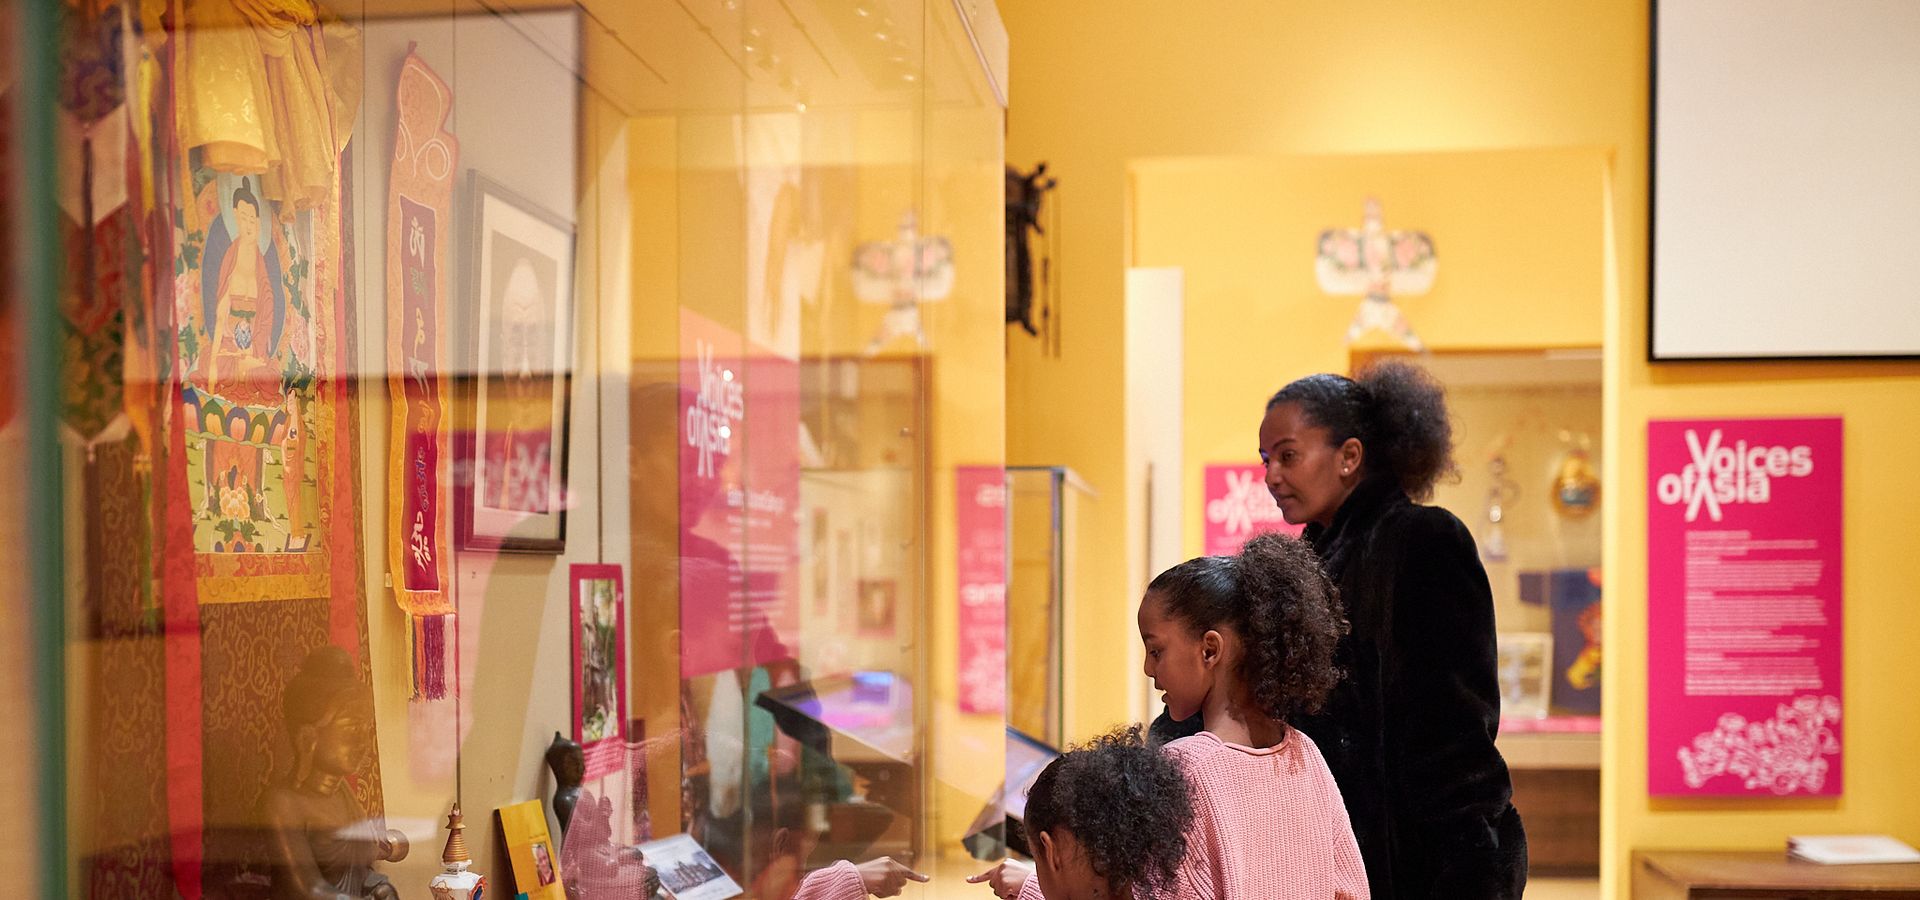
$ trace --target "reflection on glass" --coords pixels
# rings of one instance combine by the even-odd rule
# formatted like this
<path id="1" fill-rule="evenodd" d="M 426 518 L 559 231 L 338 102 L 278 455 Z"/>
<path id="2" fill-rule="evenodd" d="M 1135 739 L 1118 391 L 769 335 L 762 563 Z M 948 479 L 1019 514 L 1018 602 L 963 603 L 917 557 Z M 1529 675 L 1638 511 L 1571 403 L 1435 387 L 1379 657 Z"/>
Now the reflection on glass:
<path id="1" fill-rule="evenodd" d="M 686 836 L 751 897 L 783 897 L 834 860 L 890 856 L 954 882 L 967 871 L 961 837 L 1002 776 L 1004 697 L 978 688 L 953 651 L 962 596 L 954 474 L 1003 466 L 1002 109 L 954 5 L 664 1 L 450 10 L 446 5 L 206 2 L 61 4 L 59 219 L 63 364 L 39 379 L 59 387 L 67 530 L 31 530 L 19 508 L 0 507 L 18 552 L 67 560 L 71 828 L 57 834 L 81 896 L 137 898 L 416 894 L 450 863 L 405 847 L 440 847 L 451 808 L 495 828 L 501 809 L 564 837 L 516 883 L 516 856 L 483 839 L 469 846 L 493 893 L 638 884 L 637 844 Z M 0 419 L 0 474 L 18 476 L 19 434 Z M 973 600 L 1001 601 L 970 573 Z"/>

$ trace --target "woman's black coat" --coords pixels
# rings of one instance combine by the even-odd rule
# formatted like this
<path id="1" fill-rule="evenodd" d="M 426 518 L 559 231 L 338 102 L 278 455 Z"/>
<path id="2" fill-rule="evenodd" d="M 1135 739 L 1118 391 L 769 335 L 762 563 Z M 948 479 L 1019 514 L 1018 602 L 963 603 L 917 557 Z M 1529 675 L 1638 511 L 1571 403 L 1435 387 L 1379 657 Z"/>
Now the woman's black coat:
<path id="1" fill-rule="evenodd" d="M 1526 842 L 1521 822 L 1510 802 L 1512 781 L 1494 742 L 1499 718 L 1494 613 L 1488 580 L 1467 526 L 1444 509 L 1413 504 L 1391 479 L 1375 477 L 1361 483 L 1341 506 L 1330 526 L 1309 526 L 1305 534 L 1342 596 L 1352 628 L 1337 652 L 1346 674 L 1321 713 L 1292 722 L 1321 749 L 1343 794 L 1376 900 L 1519 898 L 1526 879 Z M 1163 715 L 1154 727 L 1156 735 L 1169 738 L 1199 731 L 1199 717 L 1176 724 Z"/>

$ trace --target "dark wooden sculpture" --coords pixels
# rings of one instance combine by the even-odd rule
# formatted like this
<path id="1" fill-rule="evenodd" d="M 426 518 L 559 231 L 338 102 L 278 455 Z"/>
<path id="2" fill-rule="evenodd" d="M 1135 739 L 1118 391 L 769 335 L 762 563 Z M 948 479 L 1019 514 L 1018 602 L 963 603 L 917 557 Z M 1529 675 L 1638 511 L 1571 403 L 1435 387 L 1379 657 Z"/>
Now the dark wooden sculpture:
<path id="1" fill-rule="evenodd" d="M 1046 177 L 1047 165 L 1042 161 L 1031 173 L 1024 174 L 1009 166 L 1005 171 L 1006 323 L 1020 325 L 1031 335 L 1040 335 L 1034 320 L 1036 293 L 1033 256 L 1028 234 L 1045 235 L 1040 219 L 1044 195 L 1057 186 L 1056 178 Z M 1042 328 L 1050 325 L 1051 308 L 1043 307 L 1040 311 Z"/>
<path id="2" fill-rule="evenodd" d="M 546 762 L 554 776 L 556 786 L 552 801 L 553 810 L 563 839 L 569 827 L 579 798 L 585 774 L 584 752 L 580 745 L 557 731 L 545 754 Z"/>

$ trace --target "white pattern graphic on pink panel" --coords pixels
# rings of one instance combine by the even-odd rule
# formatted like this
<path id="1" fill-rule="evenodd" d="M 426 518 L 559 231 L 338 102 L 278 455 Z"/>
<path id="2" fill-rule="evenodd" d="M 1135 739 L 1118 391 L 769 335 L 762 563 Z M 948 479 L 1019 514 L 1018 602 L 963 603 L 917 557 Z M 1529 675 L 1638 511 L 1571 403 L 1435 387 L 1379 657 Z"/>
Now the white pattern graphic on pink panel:
<path id="1" fill-rule="evenodd" d="M 1775 718 L 1753 723 L 1737 713 L 1722 714 L 1714 731 L 1697 734 L 1691 746 L 1676 750 L 1687 784 L 1697 789 L 1716 776 L 1731 775 L 1742 779 L 1748 789 L 1767 789 L 1780 796 L 1800 791 L 1817 792 L 1824 786 L 1829 764 L 1824 757 L 1837 754 L 1841 747 L 1830 726 L 1841 718 L 1841 703 L 1836 696 L 1803 695 L 1777 706 Z"/>

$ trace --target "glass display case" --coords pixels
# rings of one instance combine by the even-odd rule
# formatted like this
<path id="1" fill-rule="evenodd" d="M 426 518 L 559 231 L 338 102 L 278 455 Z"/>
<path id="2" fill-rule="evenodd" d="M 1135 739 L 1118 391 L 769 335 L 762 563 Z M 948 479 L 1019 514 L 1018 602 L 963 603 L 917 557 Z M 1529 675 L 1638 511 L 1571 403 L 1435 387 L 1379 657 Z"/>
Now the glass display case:
<path id="1" fill-rule="evenodd" d="M 0 316 L 33 350 L 0 418 L 0 478 L 37 478 L 40 493 L 1 491 L 12 551 L 1 577 L 38 578 L 44 603 L 8 634 L 42 635 L 45 651 L 0 683 L 49 685 L 34 726 L 54 760 L 27 745 L 5 749 L 57 799 L 33 812 L 49 895 L 125 898 L 286 897 L 323 888 L 352 896 L 442 896 L 461 868 L 486 876 L 488 896 L 642 897 L 652 879 L 730 878 L 747 897 L 784 897 L 833 860 L 891 855 L 952 885 L 974 870 L 960 840 L 1000 780 L 1005 681 L 966 667 L 963 606 L 1004 608 L 1004 575 L 986 582 L 960 542 L 992 542 L 955 485 L 1004 464 L 1003 210 L 1005 43 L 992 3 L 772 0 L 122 2 L 44 4 L 0 33 L 55 50 L 10 57 L 0 91 L 7 281 L 29 287 Z M 652 842 L 689 835 L 711 862 Z M 674 864 L 648 873 L 635 846 Z"/>
<path id="2" fill-rule="evenodd" d="M 1065 742 L 1066 626 L 1073 573 L 1074 536 L 1082 505 L 1093 496 L 1091 489 L 1071 468 L 1059 466 L 1013 466 L 1007 470 L 1009 493 L 1008 655 L 1009 727 L 1055 748 Z"/>

